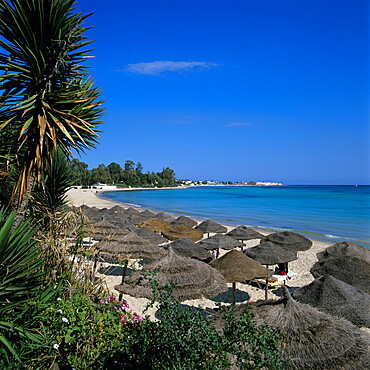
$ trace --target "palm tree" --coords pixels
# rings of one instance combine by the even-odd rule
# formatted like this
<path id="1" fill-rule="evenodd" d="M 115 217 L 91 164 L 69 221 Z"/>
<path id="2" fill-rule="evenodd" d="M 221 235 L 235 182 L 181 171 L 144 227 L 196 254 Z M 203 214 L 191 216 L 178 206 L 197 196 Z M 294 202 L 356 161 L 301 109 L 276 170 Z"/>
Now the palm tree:
<path id="1" fill-rule="evenodd" d="M 77 154 L 95 146 L 99 136 L 97 126 L 100 122 L 103 110 L 99 100 L 100 92 L 99 88 L 94 87 L 92 78 L 87 75 L 87 68 L 81 64 L 88 58 L 85 46 L 91 42 L 84 37 L 84 33 L 88 28 L 84 24 L 88 15 L 75 12 L 75 0 L 0 0 L 0 74 L 0 139 L 0 143 L 8 131 L 17 141 L 17 145 L 12 147 L 17 160 L 19 178 L 13 190 L 13 198 L 20 213 L 27 202 L 29 193 L 36 179 L 42 180 L 47 161 L 51 159 L 53 149 L 60 148 L 67 157 L 71 156 L 73 149 Z"/>

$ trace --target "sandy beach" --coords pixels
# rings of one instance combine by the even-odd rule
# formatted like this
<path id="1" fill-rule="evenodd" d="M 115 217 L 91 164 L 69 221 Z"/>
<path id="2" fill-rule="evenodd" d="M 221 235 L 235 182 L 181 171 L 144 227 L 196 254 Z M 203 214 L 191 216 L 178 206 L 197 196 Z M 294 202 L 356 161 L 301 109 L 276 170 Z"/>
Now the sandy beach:
<path id="1" fill-rule="evenodd" d="M 331 244 L 320 241 L 312 240 L 313 244 L 309 251 L 298 252 L 298 260 L 289 263 L 289 269 L 297 273 L 297 276 L 289 280 L 287 284 L 292 290 L 305 285 L 315 280 L 309 271 L 317 259 L 315 254 L 321 251 Z M 99 197 L 98 193 L 105 190 L 75 189 L 71 189 L 68 193 L 70 204 L 75 206 L 86 205 L 90 207 L 94 206 L 98 208 L 110 208 L 118 204 L 123 207 L 128 207 L 128 205 L 107 200 Z M 236 303 L 242 303 L 251 298 L 255 300 L 264 299 L 264 291 L 255 285 L 240 283 L 236 283 Z M 229 284 L 229 288 L 227 292 L 220 294 L 211 300 L 207 299 L 202 299 L 183 301 L 183 305 L 199 306 L 211 308 L 217 307 L 215 302 L 219 301 L 226 304 L 231 303 L 231 284 Z M 101 264 L 99 269 L 100 275 L 104 278 L 109 290 L 118 296 L 118 292 L 114 290 L 114 286 L 120 283 L 121 279 L 120 273 L 121 269 L 118 267 L 116 271 L 111 274 L 104 274 L 104 271 L 109 267 L 108 264 Z M 128 295 L 124 295 L 123 297 L 134 311 L 141 313 L 149 300 L 142 298 L 134 298 Z M 282 288 L 269 289 L 269 299 L 277 299 L 282 296 Z M 247 241 L 245 248 L 249 248 L 259 244 L 259 239 Z M 147 313 L 154 318 L 155 309 L 152 309 Z M 227 226 L 229 231 L 234 227 Z M 221 251 L 222 255 L 226 251 Z"/>

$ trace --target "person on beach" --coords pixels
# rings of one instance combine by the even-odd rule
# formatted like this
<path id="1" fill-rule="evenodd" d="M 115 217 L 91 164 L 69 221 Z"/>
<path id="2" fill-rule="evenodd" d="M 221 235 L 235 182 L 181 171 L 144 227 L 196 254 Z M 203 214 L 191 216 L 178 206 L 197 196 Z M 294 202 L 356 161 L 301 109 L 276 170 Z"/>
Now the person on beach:
<path id="1" fill-rule="evenodd" d="M 280 275 L 287 275 L 288 273 L 288 268 L 287 263 L 280 263 L 275 270 L 275 274 Z"/>

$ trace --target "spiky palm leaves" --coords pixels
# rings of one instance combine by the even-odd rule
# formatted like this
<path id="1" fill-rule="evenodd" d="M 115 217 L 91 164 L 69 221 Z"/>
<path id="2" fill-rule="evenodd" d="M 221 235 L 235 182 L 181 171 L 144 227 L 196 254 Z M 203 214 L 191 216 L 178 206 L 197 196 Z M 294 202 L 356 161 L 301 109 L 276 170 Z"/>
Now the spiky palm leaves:
<path id="1" fill-rule="evenodd" d="M 47 273 L 43 268 L 44 260 L 40 255 L 40 250 L 34 237 L 36 229 L 30 226 L 29 220 L 20 225 L 12 232 L 12 226 L 14 219 L 14 213 L 6 217 L 3 211 L 0 211 L 0 354 L 4 355 L 4 345 L 19 361 L 19 357 L 15 350 L 12 342 L 18 338 L 25 338 L 33 342 L 42 343 L 43 338 L 34 331 L 27 329 L 27 320 L 24 316 L 27 310 L 32 309 L 32 305 L 36 305 L 38 309 L 51 297 L 55 294 L 54 289 L 50 288 L 42 289 Z"/>
<path id="2" fill-rule="evenodd" d="M 67 196 L 66 194 L 72 183 L 69 173 L 67 162 L 65 157 L 61 150 L 57 151 L 53 150 L 51 159 L 47 163 L 44 179 L 34 186 L 29 204 L 32 218 L 44 229 L 50 232 L 54 233 L 62 221 L 69 209 L 67 205 Z"/>
<path id="3" fill-rule="evenodd" d="M 20 198 L 26 191 L 31 178 L 35 173 L 41 180 L 47 159 L 51 156 L 52 148 L 60 147 L 66 155 L 71 155 L 71 149 L 80 152 L 95 145 L 98 136 L 97 126 L 103 111 L 102 102 L 97 100 L 100 95 L 99 89 L 93 87 L 93 81 L 87 74 L 87 68 L 80 64 L 88 57 L 84 48 L 89 43 L 83 35 L 88 28 L 83 25 L 88 15 L 73 12 L 75 4 L 74 0 L 0 0 L 0 72 L 0 93 L 0 137 L 7 131 L 12 132 L 18 143 L 15 148 L 20 166 L 20 174 L 17 186 Z"/>

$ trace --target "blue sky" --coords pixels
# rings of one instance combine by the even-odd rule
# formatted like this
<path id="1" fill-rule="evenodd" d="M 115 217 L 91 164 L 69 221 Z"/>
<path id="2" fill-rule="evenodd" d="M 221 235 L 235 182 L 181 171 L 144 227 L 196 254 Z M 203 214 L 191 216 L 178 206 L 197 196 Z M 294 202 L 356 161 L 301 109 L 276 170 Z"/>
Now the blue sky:
<path id="1" fill-rule="evenodd" d="M 160 171 L 165 165 L 174 169 L 178 178 L 226 180 L 282 181 L 287 184 L 370 184 L 370 138 L 368 114 L 369 93 L 368 44 L 368 3 L 361 0 L 239 0 L 220 1 L 196 0 L 115 1 L 79 0 L 78 8 L 94 13 L 86 23 L 95 27 L 87 33 L 94 41 L 94 58 L 88 61 L 97 85 L 102 87 L 106 110 L 99 147 L 80 158 L 92 168 L 113 162 L 123 165 L 125 160 L 141 161 L 145 170 Z"/>

